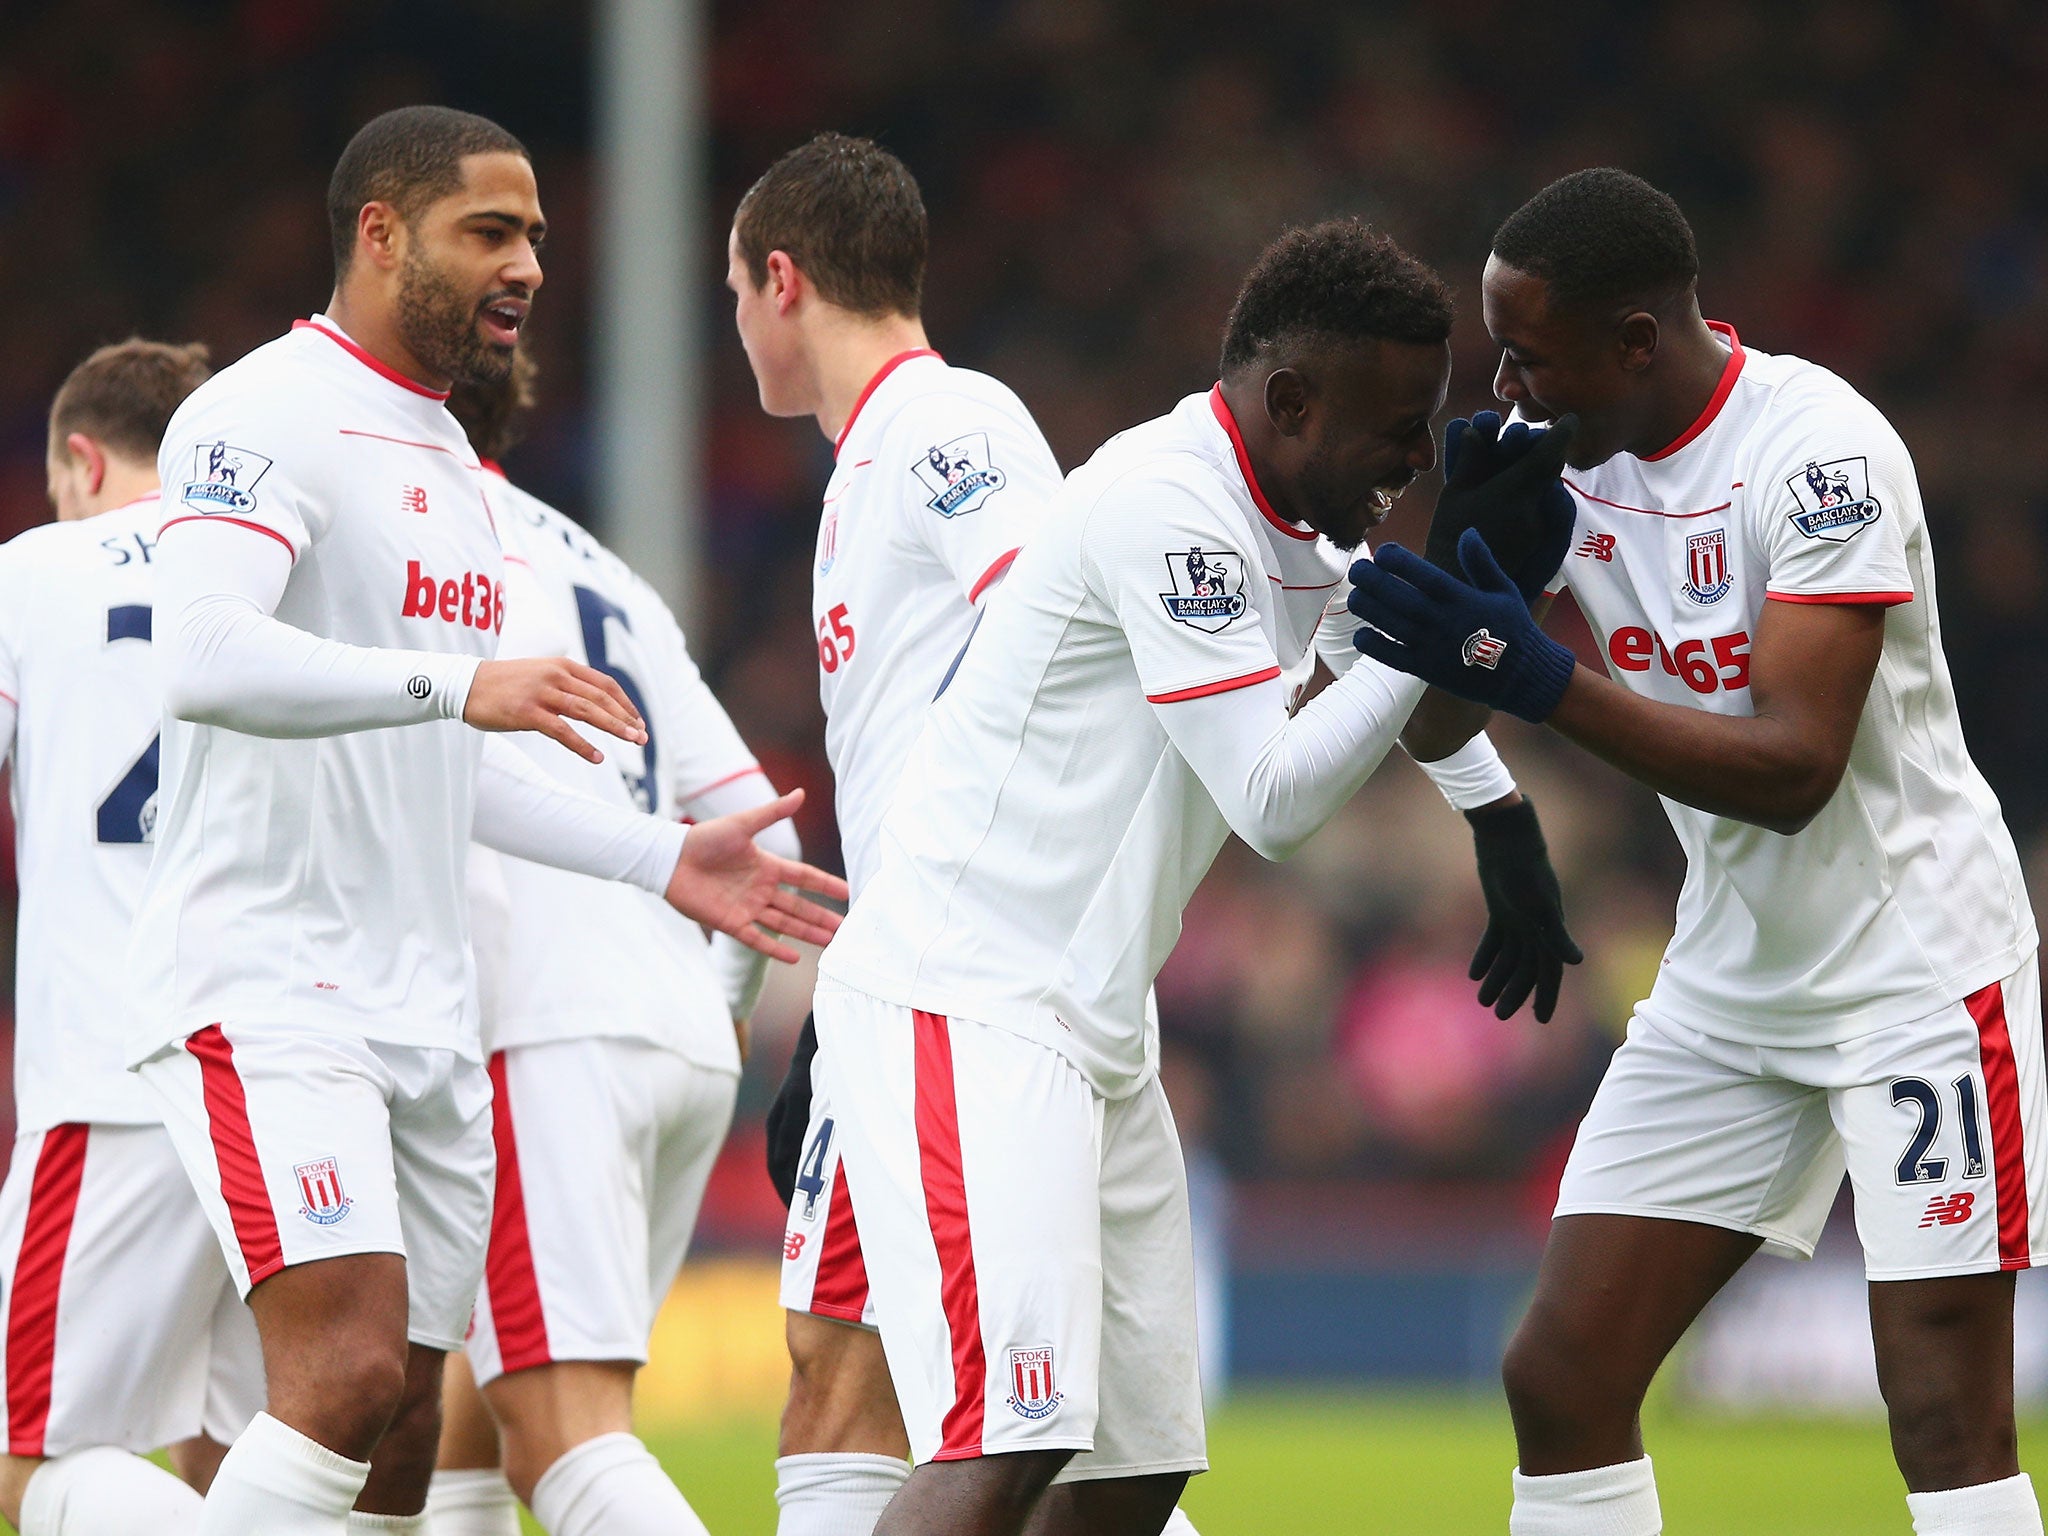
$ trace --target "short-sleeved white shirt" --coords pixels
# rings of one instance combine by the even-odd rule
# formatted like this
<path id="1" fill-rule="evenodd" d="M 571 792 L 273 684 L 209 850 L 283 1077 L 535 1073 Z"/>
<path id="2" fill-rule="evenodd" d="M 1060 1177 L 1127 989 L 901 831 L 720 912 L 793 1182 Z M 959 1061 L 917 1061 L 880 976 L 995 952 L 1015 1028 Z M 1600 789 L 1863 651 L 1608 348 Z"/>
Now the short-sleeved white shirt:
<path id="1" fill-rule="evenodd" d="M 303 1024 L 370 1039 L 477 1052 L 464 869 L 483 737 L 457 719 L 299 739 L 266 738 L 165 717 L 157 846 L 130 947 L 137 1009 L 131 1061 L 214 1021 Z M 213 376 L 172 417 L 159 457 L 166 539 L 185 518 L 229 523 L 288 548 L 294 560 L 275 618 L 300 630 L 347 644 L 490 658 L 497 651 L 504 569 L 479 462 L 438 394 L 401 377 L 317 317 Z"/>
<path id="2" fill-rule="evenodd" d="M 947 365 L 934 351 L 920 350 L 893 358 L 867 386 L 835 445 L 835 467 L 825 492 L 814 564 L 813 619 L 819 649 L 821 701 L 827 718 L 826 749 L 835 777 L 835 806 L 846 876 L 856 896 L 876 866 L 881 824 L 923 714 L 975 625 L 977 603 L 1030 536 L 1060 479 L 1056 461 L 1025 406 L 1005 385 L 983 374 Z"/>
<path id="3" fill-rule="evenodd" d="M 1833 1043 L 1920 1017 L 2012 973 L 2037 943 L 2015 848 L 1993 795 L 1966 752 L 1940 639 L 1932 553 L 1913 466 L 1902 440 L 1881 414 L 1835 374 L 1804 360 L 1743 349 L 1731 329 L 1717 326 L 1732 349 L 1721 383 L 1700 421 L 1667 450 L 1645 459 L 1624 453 L 1589 471 L 1567 471 L 1578 519 L 1562 575 L 1598 637 L 1611 675 L 1626 688 L 1667 703 L 1729 715 L 1752 714 L 1748 655 L 1764 602 L 1886 604 L 1883 650 L 1841 785 L 1810 826 L 1790 837 L 1664 799 L 1689 863 L 1673 937 L 1644 1015 L 1739 1042 L 1791 1046 Z"/>
<path id="4" fill-rule="evenodd" d="M 155 1104 L 123 1063 L 129 1018 L 120 962 L 149 863 L 156 810 L 160 692 L 151 654 L 153 580 L 150 566 L 161 516 L 153 494 L 92 518 L 37 527 L 0 546 L 0 693 L 17 708 L 11 760 L 20 898 L 16 945 L 14 1073 L 18 1131 L 37 1131 L 64 1122 L 139 1124 L 158 1121 Z"/>
<path id="5" fill-rule="evenodd" d="M 1146 995 L 1179 934 L 1184 906 L 1230 831 L 1222 811 L 1167 735 L 1153 707 L 1312 670 L 1315 634 L 1348 559 L 1324 539 L 1280 519 L 1259 494 L 1219 390 L 1114 438 L 1067 481 L 994 596 L 951 684 L 930 709 L 883 830 L 881 864 L 821 962 L 822 974 L 889 1002 L 1012 1029 L 1064 1053 L 1107 1098 L 1135 1092 L 1157 1068 L 1157 1035 Z"/>
<path id="6" fill-rule="evenodd" d="M 589 1037 L 638 1039 L 673 1051 L 709 1069 L 737 1073 L 741 1065 L 725 993 L 702 929 L 648 891 L 497 854 L 479 846 L 472 850 L 473 865 L 494 866 L 472 918 L 486 1050 Z M 759 765 L 700 676 L 674 618 L 657 592 L 578 524 L 530 494 L 494 476 L 490 495 L 505 543 L 509 598 L 500 656 L 570 656 L 611 674 L 641 711 L 650 739 L 644 748 L 588 732 L 606 760 L 594 765 L 538 733 L 509 737 L 550 777 L 620 807 L 674 818 L 687 798 L 719 783 L 759 772 Z"/>

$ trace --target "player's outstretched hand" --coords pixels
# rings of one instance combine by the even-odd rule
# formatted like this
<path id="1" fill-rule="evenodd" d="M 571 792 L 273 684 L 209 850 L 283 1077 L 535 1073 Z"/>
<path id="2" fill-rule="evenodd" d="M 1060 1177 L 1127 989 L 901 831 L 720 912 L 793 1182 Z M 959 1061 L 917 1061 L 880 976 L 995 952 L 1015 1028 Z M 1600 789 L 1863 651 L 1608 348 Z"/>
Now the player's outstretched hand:
<path id="1" fill-rule="evenodd" d="M 804 890 L 838 900 L 849 898 L 846 881 L 807 864 L 786 859 L 758 847 L 754 837 L 767 827 L 794 814 L 804 801 L 800 788 L 758 807 L 701 822 L 690 829 L 665 895 L 671 907 L 781 962 L 796 963 L 800 954 L 781 939 L 785 936 L 818 945 L 827 944 L 841 922 L 840 915 L 801 894 Z"/>
<path id="2" fill-rule="evenodd" d="M 1360 652 L 1459 697 L 1539 723 L 1548 718 L 1565 691 L 1576 663 L 1572 650 L 1547 637 L 1536 623 L 1521 592 L 1494 561 L 1480 532 L 1467 528 L 1457 547 L 1468 580 L 1457 579 L 1393 542 L 1381 547 L 1374 559 L 1362 559 L 1352 565 L 1348 610 L 1366 622 L 1353 637 Z"/>
<path id="3" fill-rule="evenodd" d="M 592 762 L 603 762 L 603 755 L 566 722 L 576 720 L 633 744 L 642 745 L 647 739 L 641 714 L 612 677 L 569 658 L 486 660 L 479 664 L 462 713 L 465 722 L 480 730 L 505 732 L 528 730 L 539 731 Z"/>
<path id="4" fill-rule="evenodd" d="M 1470 978 L 1481 983 L 1477 999 L 1505 1020 L 1534 994 L 1534 1017 L 1547 1023 L 1555 1009 L 1564 965 L 1580 963 L 1584 956 L 1565 926 L 1561 892 L 1533 804 L 1525 798 L 1513 805 L 1465 812 L 1473 831 L 1479 877 L 1488 912 L 1487 926 L 1470 965 Z"/>
<path id="5" fill-rule="evenodd" d="M 1533 602 L 1560 567 L 1568 551 L 1575 518 L 1571 496 L 1558 479 L 1579 421 L 1568 413 L 1545 429 L 1514 421 L 1503 428 L 1499 414 L 1489 411 L 1454 420 L 1446 431 L 1444 455 L 1445 482 L 1430 523 L 1423 554 L 1438 569 L 1457 575 L 1459 542 L 1466 529 L 1478 529 L 1498 562 L 1529 602 Z"/>

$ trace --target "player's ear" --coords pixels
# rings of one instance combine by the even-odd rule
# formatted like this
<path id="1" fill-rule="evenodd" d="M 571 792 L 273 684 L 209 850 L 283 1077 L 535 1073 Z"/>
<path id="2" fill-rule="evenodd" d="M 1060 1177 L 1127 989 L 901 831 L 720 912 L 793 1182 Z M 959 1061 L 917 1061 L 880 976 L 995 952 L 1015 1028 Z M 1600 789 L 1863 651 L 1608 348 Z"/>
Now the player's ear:
<path id="1" fill-rule="evenodd" d="M 89 494 L 98 494 L 104 482 L 107 467 L 105 454 L 98 443 L 84 433 L 72 432 L 64 439 L 68 454 L 84 469 Z"/>
<path id="2" fill-rule="evenodd" d="M 358 214 L 357 253 L 359 257 L 365 257 L 380 269 L 391 270 L 397 266 L 403 255 L 401 243 L 405 226 L 404 218 L 391 204 L 380 201 L 364 203 Z"/>
<path id="3" fill-rule="evenodd" d="M 1299 437 L 1305 430 L 1312 391 L 1307 381 L 1299 371 L 1291 368 L 1279 368 L 1267 376 L 1264 394 L 1268 417 L 1282 436 Z"/>
<path id="4" fill-rule="evenodd" d="M 1638 311 L 1625 316 L 1617 330 L 1618 359 L 1625 370 L 1636 372 L 1648 367 L 1655 355 L 1661 331 L 1656 317 L 1646 311 Z"/>
<path id="5" fill-rule="evenodd" d="M 770 252 L 766 260 L 767 271 L 766 292 L 773 302 L 778 315 L 786 315 L 799 298 L 804 280 L 801 271 L 785 251 L 775 250 Z"/>

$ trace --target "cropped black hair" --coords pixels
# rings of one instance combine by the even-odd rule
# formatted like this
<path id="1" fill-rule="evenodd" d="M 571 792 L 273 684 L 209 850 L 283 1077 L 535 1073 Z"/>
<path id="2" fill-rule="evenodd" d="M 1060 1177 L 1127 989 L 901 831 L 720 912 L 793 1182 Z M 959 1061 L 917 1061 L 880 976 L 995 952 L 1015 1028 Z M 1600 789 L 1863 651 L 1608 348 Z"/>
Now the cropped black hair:
<path id="1" fill-rule="evenodd" d="M 1640 178 L 1620 169 L 1606 167 L 1578 171 L 1551 183 L 1506 219 L 1493 237 L 1492 253 L 1503 263 L 1545 281 L 1553 302 L 1572 307 L 1658 306 L 1687 291 L 1697 282 L 1699 267 L 1694 233 L 1675 200 Z"/>
<path id="2" fill-rule="evenodd" d="M 1272 348 L 1379 340 L 1433 345 L 1448 339 L 1455 312 L 1450 290 L 1440 275 L 1358 219 L 1336 219 L 1288 230 L 1265 249 L 1246 276 L 1226 324 L 1219 367 L 1226 375 Z"/>
<path id="3" fill-rule="evenodd" d="M 351 264 L 360 210 L 372 201 L 391 203 L 409 223 L 425 207 L 462 186 L 461 160 L 474 154 L 511 153 L 530 159 L 519 139 L 488 118 L 442 106 L 420 105 L 389 110 L 362 126 L 346 146 L 331 177 L 326 201 L 337 278 L 346 274 Z"/>

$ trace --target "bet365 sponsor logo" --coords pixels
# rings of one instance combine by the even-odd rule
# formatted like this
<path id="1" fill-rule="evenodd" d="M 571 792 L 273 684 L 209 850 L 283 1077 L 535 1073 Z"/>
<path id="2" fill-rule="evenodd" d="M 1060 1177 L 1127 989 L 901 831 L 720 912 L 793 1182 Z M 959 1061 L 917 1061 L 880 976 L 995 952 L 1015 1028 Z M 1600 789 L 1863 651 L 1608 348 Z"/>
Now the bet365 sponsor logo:
<path id="1" fill-rule="evenodd" d="M 452 578 L 438 580 L 416 560 L 408 562 L 403 617 L 428 618 L 488 631 L 501 632 L 503 621 L 503 584 L 482 572 L 464 572 L 459 580 Z"/>

